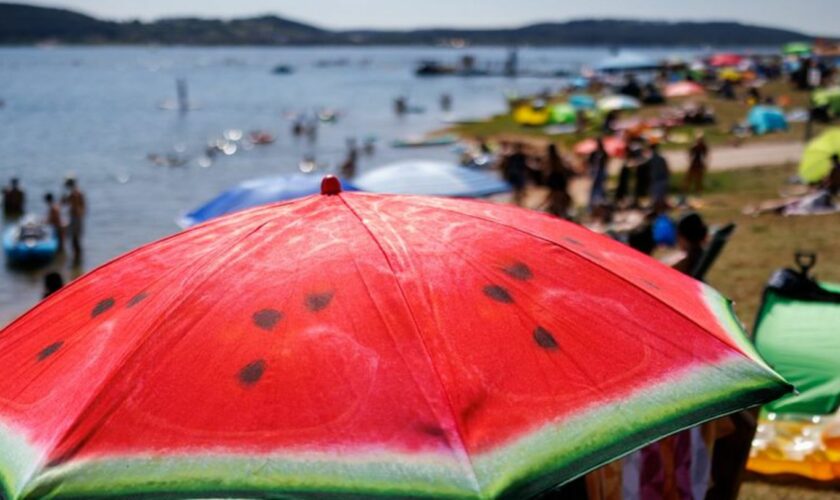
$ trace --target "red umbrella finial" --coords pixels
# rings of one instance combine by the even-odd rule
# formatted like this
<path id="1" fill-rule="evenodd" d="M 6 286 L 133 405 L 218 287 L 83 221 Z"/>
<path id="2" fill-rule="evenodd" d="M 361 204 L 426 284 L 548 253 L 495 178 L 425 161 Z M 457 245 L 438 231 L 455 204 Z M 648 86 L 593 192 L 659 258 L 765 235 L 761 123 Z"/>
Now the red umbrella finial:
<path id="1" fill-rule="evenodd" d="M 321 188 L 321 195 L 336 195 L 342 192 L 342 188 L 341 183 L 338 178 L 332 175 L 327 175 L 322 179 Z"/>

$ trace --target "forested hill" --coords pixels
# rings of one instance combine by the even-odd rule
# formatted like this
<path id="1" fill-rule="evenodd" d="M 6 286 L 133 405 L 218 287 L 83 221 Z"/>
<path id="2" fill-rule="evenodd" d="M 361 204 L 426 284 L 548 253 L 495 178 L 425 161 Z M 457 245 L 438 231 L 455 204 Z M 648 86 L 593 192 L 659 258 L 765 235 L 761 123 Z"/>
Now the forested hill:
<path id="1" fill-rule="evenodd" d="M 157 44 L 190 45 L 434 45 L 458 40 L 474 45 L 547 45 L 658 46 L 677 45 L 744 46 L 777 45 L 791 41 L 810 40 L 811 36 L 794 31 L 729 22 L 674 22 L 598 19 L 536 24 L 516 28 L 482 29 L 435 28 L 403 31 L 365 30 L 338 31 L 325 29 L 275 16 L 265 16 L 228 20 L 193 18 L 163 19 L 151 22 L 119 22 L 99 19 L 69 10 L 0 2 L 0 44 L 30 44 L 48 42 L 75 44 Z"/>

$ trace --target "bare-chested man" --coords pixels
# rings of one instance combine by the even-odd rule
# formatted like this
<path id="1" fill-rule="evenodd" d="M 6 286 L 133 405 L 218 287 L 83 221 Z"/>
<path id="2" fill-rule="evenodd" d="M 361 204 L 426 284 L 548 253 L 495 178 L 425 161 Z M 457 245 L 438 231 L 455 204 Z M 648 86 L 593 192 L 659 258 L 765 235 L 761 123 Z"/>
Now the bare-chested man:
<path id="1" fill-rule="evenodd" d="M 54 230 L 58 243 L 58 248 L 59 252 L 64 252 L 64 227 L 62 221 L 61 210 L 52 193 L 46 193 L 44 197 L 45 204 L 47 205 L 47 214 L 46 221 Z"/>
<path id="2" fill-rule="evenodd" d="M 69 223 L 67 227 L 67 236 L 71 241 L 74 254 L 74 263 L 81 263 L 82 250 L 81 241 L 83 230 L 83 220 L 86 213 L 86 204 L 84 194 L 80 191 L 74 178 L 67 178 L 65 182 L 66 193 L 62 199 L 62 203 L 68 207 L 69 211 Z"/>

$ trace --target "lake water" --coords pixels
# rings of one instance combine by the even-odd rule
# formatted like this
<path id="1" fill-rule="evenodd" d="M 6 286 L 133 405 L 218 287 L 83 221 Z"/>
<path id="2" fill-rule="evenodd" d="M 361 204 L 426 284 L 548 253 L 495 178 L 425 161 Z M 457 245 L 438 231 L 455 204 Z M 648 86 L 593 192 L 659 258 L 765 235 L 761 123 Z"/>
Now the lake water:
<path id="1" fill-rule="evenodd" d="M 504 60 L 507 51 L 501 47 L 461 50 L 437 48 L 100 48 L 0 48 L 0 127 L 0 183 L 18 175 L 28 195 L 28 211 L 43 214 L 42 195 L 48 191 L 59 192 L 64 175 L 74 172 L 88 198 L 84 264 L 75 270 L 66 261 L 53 265 L 68 279 L 138 246 L 179 230 L 173 221 L 178 215 L 242 180 L 296 170 L 303 155 L 313 154 L 318 162 L 335 165 L 344 155 L 347 137 L 377 136 L 379 142 L 375 156 L 360 159 L 363 169 L 406 158 L 450 158 L 449 149 L 397 150 L 387 147 L 390 140 L 439 128 L 444 115 L 437 105 L 441 93 L 453 95 L 453 112 L 462 116 L 484 115 L 505 110 L 504 92 L 528 93 L 563 83 L 558 79 L 456 78 L 416 78 L 412 72 L 418 60 L 433 59 L 454 63 L 464 54 L 474 54 L 480 62 Z M 0 267 L 0 326 L 35 304 L 41 295 L 43 272 L 25 273 Z M 275 134 L 278 142 L 219 159 L 207 168 L 197 162 L 208 140 L 232 129 L 265 129 Z M 520 67 L 543 70 L 574 69 L 609 56 L 605 49 L 521 49 Z M 315 144 L 291 137 L 289 114 L 323 108 L 337 108 L 344 116 L 334 125 L 321 125 Z M 160 102 L 175 98 L 175 82 L 179 77 L 188 80 L 190 99 L 201 107 L 186 114 L 158 109 Z M 191 161 L 179 168 L 155 166 L 146 158 L 149 153 L 168 153 L 177 148 Z M 412 105 L 425 106 L 428 112 L 399 118 L 393 114 L 392 101 L 398 95 L 408 96 Z M 692 55 L 692 49 L 645 51 L 653 56 Z M 271 68 L 284 63 L 295 67 L 294 75 L 272 75 Z M 319 62 L 345 60 L 344 66 Z"/>

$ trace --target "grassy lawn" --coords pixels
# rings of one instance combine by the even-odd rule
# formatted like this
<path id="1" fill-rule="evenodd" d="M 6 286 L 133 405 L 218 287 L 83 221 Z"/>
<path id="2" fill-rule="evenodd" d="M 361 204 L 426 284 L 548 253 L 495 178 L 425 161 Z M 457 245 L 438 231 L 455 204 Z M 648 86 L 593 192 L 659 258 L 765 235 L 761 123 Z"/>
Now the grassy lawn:
<path id="1" fill-rule="evenodd" d="M 709 143 L 713 145 L 734 144 L 736 140 L 730 132 L 732 126 L 745 120 L 750 107 L 744 100 L 730 101 L 711 96 L 706 96 L 701 98 L 688 98 L 672 99 L 665 105 L 647 106 L 635 112 L 625 112 L 621 117 L 630 117 L 635 116 L 649 118 L 659 116 L 665 108 L 682 105 L 689 101 L 704 102 L 716 112 L 717 124 L 703 126 L 682 126 L 672 129 L 672 136 L 693 137 L 694 130 L 703 130 Z M 464 138 L 478 138 L 502 140 L 530 140 L 551 141 L 568 148 L 587 137 L 593 137 L 599 134 L 601 119 L 595 119 L 585 133 L 575 133 L 560 135 L 547 135 L 541 127 L 529 127 L 516 124 L 510 114 L 503 114 L 490 117 L 485 121 L 454 126 L 442 132 L 457 134 Z M 787 102 L 786 109 L 807 107 L 810 93 L 793 90 L 789 84 L 783 81 L 776 81 L 767 84 L 761 90 L 763 96 L 772 96 Z M 788 131 L 769 134 L 763 136 L 746 138 L 741 143 L 782 142 L 803 140 L 806 125 L 802 123 L 792 123 Z M 684 144 L 666 144 L 665 149 L 672 147 L 683 148 Z M 564 97 L 558 96 L 554 102 L 564 102 Z M 814 126 L 814 133 L 819 133 L 820 127 Z"/>

